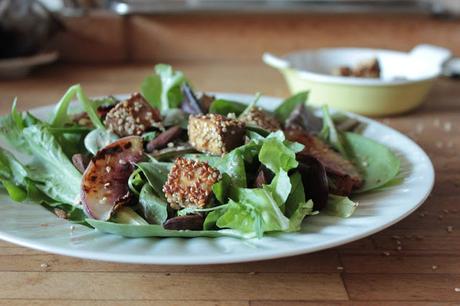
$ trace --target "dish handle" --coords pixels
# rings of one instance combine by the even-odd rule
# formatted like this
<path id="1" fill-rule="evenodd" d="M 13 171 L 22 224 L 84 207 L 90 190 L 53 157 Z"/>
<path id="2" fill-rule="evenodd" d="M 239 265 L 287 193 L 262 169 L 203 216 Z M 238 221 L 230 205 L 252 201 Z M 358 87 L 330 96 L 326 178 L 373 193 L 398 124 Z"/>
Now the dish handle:
<path id="1" fill-rule="evenodd" d="M 265 52 L 262 57 L 263 62 L 268 65 L 274 68 L 279 69 L 285 69 L 290 67 L 290 63 L 289 62 L 282 58 L 267 52 Z"/>
<path id="2" fill-rule="evenodd" d="M 444 63 L 452 57 L 452 53 L 449 49 L 438 46 L 427 44 L 421 44 L 413 48 L 410 52 L 410 56 L 416 58 L 420 59 L 426 62 L 427 61 L 431 62 L 434 65 L 439 68 L 439 72 L 441 73 Z"/>

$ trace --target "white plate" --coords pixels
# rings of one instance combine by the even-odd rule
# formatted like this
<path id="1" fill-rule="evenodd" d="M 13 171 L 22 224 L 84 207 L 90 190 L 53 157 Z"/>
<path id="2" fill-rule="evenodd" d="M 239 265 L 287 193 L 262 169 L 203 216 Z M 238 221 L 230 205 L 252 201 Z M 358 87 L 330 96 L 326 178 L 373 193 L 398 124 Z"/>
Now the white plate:
<path id="1" fill-rule="evenodd" d="M 83 258 L 116 262 L 162 264 L 212 264 L 251 261 L 283 257 L 312 252 L 344 244 L 368 236 L 397 222 L 408 215 L 421 205 L 431 191 L 434 181 L 434 171 L 431 161 L 421 148 L 408 138 L 400 133 L 375 121 L 359 116 L 355 116 L 368 124 L 363 134 L 384 144 L 396 151 L 401 160 L 401 169 L 404 179 L 401 184 L 376 192 L 353 197 L 360 205 L 353 216 L 347 219 L 321 215 L 316 215 L 305 220 L 301 232 L 267 236 L 261 239 L 241 240 L 233 238 L 144 238 L 132 239 L 106 234 L 78 225 L 74 225 L 53 215 L 38 205 L 13 203 L 7 196 L 0 195 L 0 238 L 4 240 L 24 246 L 48 252 Z M 276 98 L 265 97 L 260 100 L 260 105 L 269 108 L 275 107 L 281 100 Z M 225 98 L 248 102 L 252 100 L 253 96 L 233 94 L 220 94 Z M 36 114 L 44 118 L 51 112 L 51 106 L 34 110 Z"/>

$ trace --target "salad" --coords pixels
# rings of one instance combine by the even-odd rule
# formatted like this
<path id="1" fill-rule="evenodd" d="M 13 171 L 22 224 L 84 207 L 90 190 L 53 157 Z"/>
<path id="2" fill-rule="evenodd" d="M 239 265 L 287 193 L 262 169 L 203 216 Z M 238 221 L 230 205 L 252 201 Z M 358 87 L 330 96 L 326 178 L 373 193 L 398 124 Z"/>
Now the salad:
<path id="1" fill-rule="evenodd" d="M 307 105 L 308 92 L 301 92 L 286 99 L 272 112 L 258 106 L 259 93 L 249 105 L 204 94 L 198 95 L 182 73 L 165 64 L 160 64 L 144 79 L 139 92 L 121 100 L 112 96 L 96 99 L 88 98 L 80 85 L 71 86 L 55 107 L 48 120 L 41 120 L 29 112 L 19 112 L 13 100 L 11 114 L 0 117 L 0 137 L 5 145 L 0 151 L 0 192 L 5 192 L 16 202 L 32 202 L 42 206 L 57 216 L 104 232 L 130 237 L 215 237 L 226 236 L 250 238 L 272 233 L 300 231 L 303 223 L 308 223 L 309 216 L 321 213 L 345 218 L 352 215 L 358 205 L 352 195 L 371 191 L 397 182 L 400 162 L 394 153 L 386 147 L 359 134 L 365 124 L 342 113 L 330 114 L 327 107 L 315 111 Z"/>

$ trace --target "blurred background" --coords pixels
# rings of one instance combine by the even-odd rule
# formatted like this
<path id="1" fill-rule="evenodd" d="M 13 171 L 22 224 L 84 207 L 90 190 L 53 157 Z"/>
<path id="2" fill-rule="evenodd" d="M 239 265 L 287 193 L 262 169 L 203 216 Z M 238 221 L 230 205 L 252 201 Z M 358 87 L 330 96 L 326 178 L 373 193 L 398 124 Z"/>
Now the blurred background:
<path id="1" fill-rule="evenodd" d="M 229 0 L 16 0 L 0 0 L 0 57 L 4 59 L 20 56 L 28 56 L 49 50 L 58 51 L 60 62 L 75 63 L 106 63 L 156 61 L 248 61 L 260 60 L 261 53 L 268 50 L 280 54 L 295 50 L 308 48 L 346 46 L 386 48 L 407 51 L 420 42 L 429 43 L 446 47 L 458 55 L 460 51 L 460 0 L 318 0 L 314 1 L 274 0 L 235 1 Z"/>

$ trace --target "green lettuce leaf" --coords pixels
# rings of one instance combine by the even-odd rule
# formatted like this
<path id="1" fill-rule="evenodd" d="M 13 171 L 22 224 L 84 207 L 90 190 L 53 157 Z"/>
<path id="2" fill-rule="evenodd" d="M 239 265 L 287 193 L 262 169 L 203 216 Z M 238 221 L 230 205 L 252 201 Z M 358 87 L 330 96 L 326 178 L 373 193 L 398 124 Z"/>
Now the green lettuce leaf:
<path id="1" fill-rule="evenodd" d="M 354 202 L 347 197 L 329 194 L 328 202 L 323 212 L 330 215 L 339 217 L 343 218 L 347 218 L 351 216 L 354 212 L 358 206 L 358 203 Z"/>
<path id="2" fill-rule="evenodd" d="M 157 75 L 152 75 L 145 77 L 141 85 L 141 92 L 143 97 L 154 107 L 159 108 L 161 107 L 161 103 L 162 85 L 160 77 Z"/>
<path id="3" fill-rule="evenodd" d="M 184 237 L 188 238 L 197 237 L 231 237 L 240 238 L 241 236 L 234 232 L 225 230 L 209 230 L 196 231 L 186 230 L 182 231 L 174 230 L 166 230 L 160 225 L 152 224 L 144 225 L 122 224 L 91 219 L 85 220 L 92 226 L 102 232 L 118 235 L 131 238 L 152 237 Z"/>
<path id="4" fill-rule="evenodd" d="M 155 192 L 149 184 L 145 184 L 141 191 L 139 198 L 139 205 L 143 215 L 149 223 L 154 224 L 158 224 L 162 225 L 166 220 L 168 216 L 168 212 L 167 209 L 168 205 L 166 201 L 155 194 Z"/>
<path id="5" fill-rule="evenodd" d="M 170 65 L 162 64 L 155 65 L 155 71 L 156 75 L 152 75 L 145 78 L 141 86 L 141 92 L 145 99 L 153 106 L 159 109 L 163 113 L 172 108 L 178 108 L 184 99 L 181 90 L 181 85 L 185 83 L 186 80 L 182 72 L 178 71 L 174 71 Z"/>
<path id="6" fill-rule="evenodd" d="M 164 194 L 162 191 L 162 187 L 165 183 L 167 179 L 170 170 L 173 164 L 165 162 L 160 162 L 153 158 L 150 158 L 150 161 L 146 162 L 138 163 L 136 166 L 140 169 L 147 179 L 147 180 L 157 196 L 164 198 Z"/>
<path id="7" fill-rule="evenodd" d="M 207 162 L 210 166 L 215 168 L 229 176 L 234 186 L 239 187 L 247 187 L 247 182 L 245 164 L 253 162 L 260 149 L 260 144 L 254 140 L 249 143 L 239 147 L 226 154 L 222 157 L 203 154 L 189 154 L 184 157 L 189 158 L 189 159 Z"/>
<path id="8" fill-rule="evenodd" d="M 297 105 L 306 103 L 308 96 L 308 91 L 304 91 L 296 94 L 290 97 L 285 100 L 275 109 L 274 114 L 275 116 L 279 121 L 284 123 L 293 111 Z"/>
<path id="9" fill-rule="evenodd" d="M 0 178 L 0 186 L 4 185 L 3 186 L 6 190 L 9 196 L 12 200 L 17 202 L 21 202 L 27 199 L 27 191 L 21 187 L 15 184 L 11 181 L 3 179 Z"/>
<path id="10" fill-rule="evenodd" d="M 38 189 L 33 181 L 29 177 L 28 169 L 8 151 L 0 148 L 0 186 L 2 184 L 14 201 L 21 202 L 27 199 L 39 203 L 45 202 L 50 203 L 54 203 L 55 201 L 45 195 Z"/>
<path id="11" fill-rule="evenodd" d="M 59 202 L 66 204 L 75 205 L 75 201 L 79 198 L 81 179 L 81 175 L 64 153 L 61 147 L 53 135 L 51 134 L 46 126 L 34 125 L 24 129 L 22 134 L 27 143 L 31 153 L 34 159 L 27 169 L 29 177 L 36 183 L 37 188 L 44 192 L 49 197 Z"/>
<path id="12" fill-rule="evenodd" d="M 306 202 L 305 193 L 301 175 L 297 172 L 296 172 L 290 176 L 291 190 L 285 204 L 285 214 L 287 217 L 291 217 L 294 213 L 299 203 L 303 203 Z"/>
<path id="13" fill-rule="evenodd" d="M 227 173 L 223 173 L 222 176 L 221 180 L 220 180 L 213 185 L 212 188 L 215 198 L 221 203 L 225 203 L 228 201 L 229 193 L 229 186 L 231 186 L 232 182 L 231 178 L 230 177 Z"/>
<path id="14" fill-rule="evenodd" d="M 323 127 L 319 135 L 320 138 L 330 145 L 341 154 L 344 158 L 348 158 L 349 152 L 347 151 L 346 140 L 343 139 L 343 134 L 337 130 L 329 112 L 328 106 L 324 105 L 322 109 L 323 111 Z"/>
<path id="15" fill-rule="evenodd" d="M 16 108 L 16 98 L 13 102 L 12 107 L 10 114 L 6 115 L 0 117 L 0 138 L 7 142 L 11 146 L 19 150 L 23 151 L 27 151 L 28 149 L 23 137 L 22 136 L 22 131 L 26 125 L 24 121 L 22 113 L 18 112 Z"/>
<path id="16" fill-rule="evenodd" d="M 0 178 L 6 180 L 11 180 L 14 184 L 19 185 L 25 185 L 27 175 L 27 171 L 23 165 L 8 151 L 0 148 Z"/>
<path id="17" fill-rule="evenodd" d="M 360 189 L 354 192 L 363 192 L 373 190 L 386 184 L 396 177 L 399 172 L 400 166 L 400 160 L 389 148 L 368 138 L 354 133 L 348 132 L 343 135 L 347 143 L 350 158 L 358 168 L 363 176 L 364 184 Z"/>
<path id="18" fill-rule="evenodd" d="M 289 219 L 289 229 L 286 231 L 291 232 L 300 231 L 301 229 L 301 225 L 303 221 L 307 215 L 312 215 L 313 213 L 313 202 L 314 201 L 310 200 L 307 202 L 299 202 L 296 208 L 293 213 Z"/>
<path id="19" fill-rule="evenodd" d="M 276 202 L 267 190 L 258 188 L 254 189 L 239 188 L 236 201 L 230 200 L 227 208 L 224 214 L 218 219 L 216 223 L 219 228 L 229 228 L 237 230 L 243 233 L 255 233 L 260 239 L 264 232 L 277 231 L 285 231 L 289 229 L 289 219 L 285 217 Z"/>
<path id="20" fill-rule="evenodd" d="M 231 113 L 233 113 L 237 116 L 238 116 L 246 109 L 247 105 L 242 103 L 237 102 L 223 99 L 215 99 L 211 104 L 209 109 L 209 113 L 215 113 L 220 114 L 225 116 Z"/>
<path id="21" fill-rule="evenodd" d="M 217 225 L 216 224 L 218 219 L 225 213 L 226 209 L 217 209 L 219 210 L 214 210 L 208 213 L 203 224 L 203 230 L 214 230 L 218 229 Z"/>
<path id="22" fill-rule="evenodd" d="M 188 125 L 188 117 L 187 113 L 186 113 L 180 109 L 176 108 L 172 108 L 174 109 L 169 109 L 165 111 L 162 113 L 163 117 L 163 125 L 167 127 L 175 125 L 180 125 L 183 129 L 187 129 Z"/>
<path id="23" fill-rule="evenodd" d="M 41 201 L 41 205 L 46 209 L 55 214 L 57 208 L 58 209 L 64 211 L 66 214 L 66 220 L 70 221 L 77 224 L 87 225 L 86 220 L 87 217 L 84 211 L 81 207 L 82 206 L 76 206 L 72 205 L 53 202 Z"/>
<path id="24" fill-rule="evenodd" d="M 0 185 L 3 185 L 10 197 L 12 199 L 17 202 L 21 202 L 27 199 L 27 192 L 26 188 L 27 182 L 27 171 L 24 167 L 12 154 L 7 151 L 0 148 Z"/>
<path id="25" fill-rule="evenodd" d="M 120 208 L 116 211 L 115 215 L 110 218 L 109 222 L 114 222 L 120 224 L 127 224 L 137 226 L 142 225 L 146 225 L 149 223 L 135 211 L 131 207 L 125 206 Z"/>
<path id="26" fill-rule="evenodd" d="M 101 149 L 119 139 L 117 135 L 108 130 L 104 129 L 97 128 L 88 133 L 84 139 L 84 144 L 87 151 L 94 155 Z"/>
<path id="27" fill-rule="evenodd" d="M 297 143 L 293 143 L 286 141 L 283 132 L 279 131 L 278 132 L 272 133 L 266 138 L 261 142 L 263 143 L 259 153 L 259 159 L 261 163 L 265 165 L 268 169 L 272 170 L 275 174 L 282 170 L 287 171 L 291 169 L 296 168 L 298 165 L 295 154 L 303 149 L 303 145 Z"/>
<path id="28" fill-rule="evenodd" d="M 291 182 L 287 172 L 282 170 L 277 174 L 276 174 L 272 181 L 269 185 L 264 185 L 262 188 L 270 192 L 273 198 L 281 209 L 284 210 L 284 205 L 288 198 L 291 191 Z"/>
<path id="29" fill-rule="evenodd" d="M 218 200 L 222 203 L 229 198 L 225 208 L 211 214 L 207 223 L 209 227 L 230 228 L 246 234 L 255 233 L 259 238 L 265 232 L 290 230 L 290 220 L 283 213 L 292 188 L 291 180 L 287 172 L 298 165 L 294 154 L 301 150 L 304 146 L 286 141 L 283 132 L 271 133 L 265 138 L 258 136 L 254 138 L 247 144 L 230 152 L 227 156 L 232 154 L 239 155 L 243 165 L 252 161 L 257 157 L 262 164 L 275 173 L 275 176 L 271 183 L 260 188 L 247 188 L 222 182 L 217 183 L 214 190 Z M 303 203 L 298 202 L 292 205 L 292 214 L 296 213 L 291 226 L 296 229 L 301 215 L 311 213 L 303 198 Z"/>
<path id="30" fill-rule="evenodd" d="M 238 117 L 241 118 L 251 111 L 257 104 L 260 99 L 262 96 L 260 92 L 257 92 L 252 102 L 247 105 L 243 111 Z"/>
<path id="31" fill-rule="evenodd" d="M 70 121 L 70 116 L 68 110 L 70 104 L 75 97 L 75 95 L 82 106 L 84 110 L 88 115 L 93 125 L 97 128 L 104 129 L 105 127 L 97 114 L 97 108 L 98 104 L 93 102 L 88 98 L 79 84 L 70 87 L 58 103 L 55 108 L 53 116 L 50 123 L 51 127 L 61 127 Z"/>
<path id="32" fill-rule="evenodd" d="M 364 192 L 376 189 L 384 185 L 396 177 L 399 172 L 400 166 L 400 161 L 394 153 L 384 145 L 358 134 L 350 132 L 341 132 L 336 129 L 327 107 L 323 107 L 323 128 L 319 136 L 327 142 L 343 156 L 353 162 L 360 172 L 364 180 L 364 185 L 358 190 L 353 192 Z"/>

